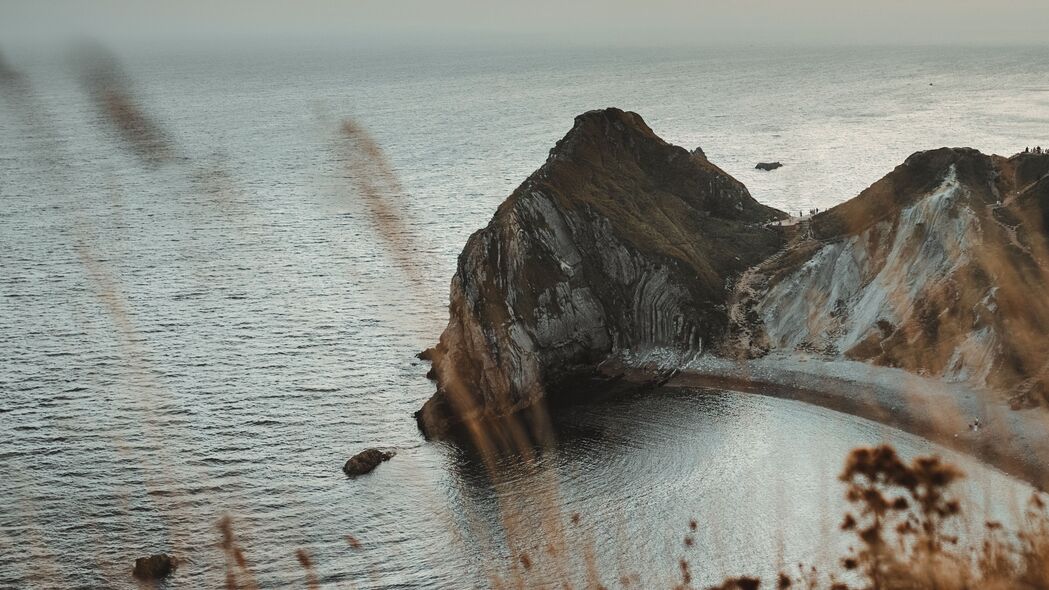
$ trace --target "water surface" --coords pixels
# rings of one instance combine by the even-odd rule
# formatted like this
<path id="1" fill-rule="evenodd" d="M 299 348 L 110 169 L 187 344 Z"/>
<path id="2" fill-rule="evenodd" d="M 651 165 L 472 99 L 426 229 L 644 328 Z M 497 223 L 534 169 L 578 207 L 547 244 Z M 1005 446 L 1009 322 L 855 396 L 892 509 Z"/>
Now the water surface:
<path id="1" fill-rule="evenodd" d="M 1045 50 L 951 49 L 603 51 L 320 52 L 199 57 L 119 53 L 130 94 L 163 133 L 172 157 L 159 163 L 142 157 L 105 118 L 63 55 L 4 48 L 10 66 L 26 75 L 18 84 L 5 82 L 0 103 L 0 452 L 5 477 L 0 486 L 0 586 L 22 586 L 36 577 L 39 587 L 127 587 L 130 560 L 151 551 L 173 551 L 188 558 L 171 587 L 218 586 L 223 572 L 215 521 L 229 513 L 263 587 L 302 581 L 293 550 L 308 549 L 325 584 L 353 581 L 359 587 L 445 588 L 484 585 L 511 560 L 502 530 L 506 507 L 526 516 L 539 499 L 556 497 L 578 553 L 592 545 L 608 581 L 625 571 L 660 580 L 674 576 L 688 519 L 702 523 L 693 557 L 703 575 L 765 571 L 770 563 L 830 559 L 841 509 L 836 476 L 847 448 L 887 440 L 910 454 L 940 450 L 912 437 L 833 412 L 758 396 L 672 392 L 571 411 L 562 417 L 563 443 L 542 456 L 539 476 L 510 460 L 493 482 L 466 453 L 420 440 L 411 415 L 433 390 L 415 353 L 434 343 L 446 319 L 447 286 L 460 248 L 584 110 L 612 105 L 640 112 L 658 134 L 687 148 L 698 146 L 767 204 L 791 210 L 834 205 L 861 190 L 918 149 L 960 144 L 1006 154 L 1039 143 L 1049 120 L 1049 55 Z M 408 220 L 395 236 L 382 236 L 362 199 L 338 126 L 350 116 L 371 132 L 384 150 L 402 190 L 388 197 Z M 972 501 L 993 512 L 1011 508 L 1014 483 L 966 461 L 976 480 Z M 398 448 L 399 456 L 369 477 L 348 482 L 338 469 L 350 454 L 372 444 Z M 404 249 L 411 273 L 394 264 L 390 244 Z M 752 170 L 763 159 L 787 164 L 771 174 Z"/>

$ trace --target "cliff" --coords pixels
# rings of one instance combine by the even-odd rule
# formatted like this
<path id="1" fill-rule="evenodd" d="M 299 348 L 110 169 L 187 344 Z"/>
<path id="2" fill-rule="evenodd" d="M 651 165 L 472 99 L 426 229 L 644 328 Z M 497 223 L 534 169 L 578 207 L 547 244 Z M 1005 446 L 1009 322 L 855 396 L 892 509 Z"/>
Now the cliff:
<path id="1" fill-rule="evenodd" d="M 1046 245 L 1046 216 L 1049 211 L 1049 156 L 1021 154 L 1009 159 L 981 154 L 975 150 L 946 148 L 913 154 L 905 163 L 853 199 L 813 218 L 785 251 L 748 272 L 748 285 L 737 284 L 735 302 L 746 309 L 734 327 L 734 334 L 745 334 L 729 352 L 741 356 L 760 356 L 772 350 L 809 353 L 826 358 L 842 358 L 898 368 L 951 381 L 967 381 L 1007 393 L 1017 405 L 1030 405 L 1049 398 L 1049 360 L 1042 352 L 1049 343 L 1049 298 L 1045 297 L 1049 254 Z"/>
<path id="2" fill-rule="evenodd" d="M 510 414 L 539 402 L 601 390 L 584 385 L 612 374 L 609 361 L 638 350 L 667 349 L 678 362 L 704 353 L 734 359 L 762 357 L 772 351 L 901 368 L 919 375 L 978 384 L 1007 394 L 1018 408 L 1049 400 L 1049 297 L 1045 297 L 1049 259 L 1049 155 L 1021 154 L 1008 159 L 963 148 L 920 152 L 853 199 L 815 217 L 781 227 L 771 222 L 786 216 L 755 201 L 743 185 L 709 162 L 699 149 L 691 153 L 660 140 L 637 114 L 610 109 L 582 114 L 545 163 L 501 205 L 489 225 L 469 238 L 452 281 L 449 323 L 437 346 L 423 355 L 432 360 L 438 391 L 417 415 L 421 430 L 436 436 L 461 423 Z"/>
<path id="3" fill-rule="evenodd" d="M 784 245 L 783 233 L 765 224 L 785 214 L 755 202 L 744 186 L 703 157 L 659 139 L 637 114 L 609 108 L 580 115 L 567 135 L 551 150 L 549 157 L 498 209 L 488 226 L 471 236 L 459 258 L 451 286 L 449 323 L 437 346 L 423 354 L 432 361 L 438 391 L 416 416 L 425 434 L 441 434 L 463 421 L 510 414 L 545 398 L 576 393 L 602 362 L 621 349 L 651 345 L 700 354 L 722 338 L 728 325 L 727 304 L 733 276 L 769 257 Z"/>

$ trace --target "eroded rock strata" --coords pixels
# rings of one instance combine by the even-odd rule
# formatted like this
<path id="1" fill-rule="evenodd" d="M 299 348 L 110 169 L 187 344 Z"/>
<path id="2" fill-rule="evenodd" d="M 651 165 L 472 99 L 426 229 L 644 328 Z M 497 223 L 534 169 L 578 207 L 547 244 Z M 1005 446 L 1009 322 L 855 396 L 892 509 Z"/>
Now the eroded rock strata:
<path id="1" fill-rule="evenodd" d="M 1045 227 L 1049 210 L 1049 156 L 1021 154 L 1008 159 L 965 149 L 946 148 L 918 153 L 855 198 L 805 222 L 788 248 L 749 271 L 737 287 L 733 348 L 721 352 L 754 358 L 772 350 L 810 353 L 821 357 L 858 360 L 949 380 L 968 381 L 1007 393 L 1019 405 L 1030 405 L 1048 398 L 1049 294 L 1046 290 L 1049 266 Z"/>
<path id="2" fill-rule="evenodd" d="M 449 323 L 437 346 L 423 355 L 432 360 L 438 391 L 416 416 L 426 434 L 439 434 L 467 417 L 502 416 L 531 405 L 562 384 L 592 375 L 599 364 L 619 349 L 653 344 L 698 353 L 718 342 L 728 326 L 727 305 L 733 276 L 769 257 L 784 245 L 783 232 L 766 224 L 785 215 L 754 200 L 744 186 L 696 152 L 664 143 L 636 113 L 608 109 L 581 114 L 568 134 L 551 150 L 548 160 L 503 202 L 488 226 L 472 235 L 460 256 L 451 287 Z"/>
<path id="3" fill-rule="evenodd" d="M 416 416 L 426 434 L 440 435 L 465 419 L 504 416 L 544 399 L 570 394 L 582 378 L 602 375 L 607 361 L 626 351 L 657 348 L 675 351 L 675 359 L 709 354 L 750 359 L 775 351 L 897 367 L 920 374 L 978 383 L 1010 395 L 1017 405 L 1031 405 L 1047 397 L 1049 321 L 1047 226 L 1049 222 L 1049 155 L 1021 154 L 1008 159 L 967 149 L 921 151 L 852 200 L 802 222 L 778 224 L 785 214 L 757 203 L 743 185 L 708 161 L 700 149 L 691 153 L 660 140 L 636 114 L 610 108 L 581 115 L 544 164 L 501 205 L 489 225 L 469 238 L 452 281 L 449 324 L 436 347 L 427 351 L 439 389 Z"/>

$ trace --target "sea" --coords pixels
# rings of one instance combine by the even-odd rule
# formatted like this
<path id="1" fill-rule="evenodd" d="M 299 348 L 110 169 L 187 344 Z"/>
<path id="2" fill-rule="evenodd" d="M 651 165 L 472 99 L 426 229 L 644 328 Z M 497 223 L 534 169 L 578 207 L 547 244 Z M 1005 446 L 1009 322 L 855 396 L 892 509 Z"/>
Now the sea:
<path id="1" fill-rule="evenodd" d="M 0 40 L 0 397 L 0 588 L 136 588 L 130 573 L 135 557 L 166 551 L 181 561 L 165 588 L 222 588 L 232 572 L 239 587 L 286 587 L 431 589 L 588 586 L 668 588 L 682 581 L 683 560 L 696 587 L 733 575 L 771 575 L 804 564 L 834 571 L 851 540 L 838 528 L 847 506 L 838 477 L 849 449 L 887 441 L 906 457 L 939 453 L 965 470 L 966 528 L 1019 513 L 1031 489 L 992 468 L 914 436 L 857 417 L 770 396 L 714 390 L 663 390 L 563 409 L 556 414 L 557 443 L 533 456 L 505 456 L 493 467 L 457 445 L 423 440 L 412 415 L 434 391 L 417 353 L 435 343 L 447 320 L 448 287 L 462 246 L 586 110 L 611 106 L 638 112 L 661 138 L 689 149 L 698 147 L 766 204 L 792 212 L 832 206 L 854 196 L 919 150 L 958 145 L 1004 155 L 1049 144 L 1049 47 L 716 47 L 637 49 L 582 47 L 310 47 L 299 50 L 107 47 L 78 43 L 54 47 L 8 47 Z M 340 470 L 349 455 L 371 446 L 396 450 L 396 456 L 367 476 L 350 480 Z M 753 168 L 764 160 L 784 165 L 771 173 Z"/>

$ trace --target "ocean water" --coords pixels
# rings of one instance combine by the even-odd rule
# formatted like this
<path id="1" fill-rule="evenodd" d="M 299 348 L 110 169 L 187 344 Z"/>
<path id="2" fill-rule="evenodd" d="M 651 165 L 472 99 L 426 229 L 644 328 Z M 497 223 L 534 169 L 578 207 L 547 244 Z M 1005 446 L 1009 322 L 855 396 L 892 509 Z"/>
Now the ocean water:
<path id="1" fill-rule="evenodd" d="M 918 149 L 964 145 L 1003 154 L 1049 143 L 1049 50 L 1016 48 L 588 50 L 324 50 L 214 54 L 117 51 L 121 88 L 150 122 L 147 132 L 117 126 L 88 79 L 79 52 L 0 48 L 14 76 L 0 78 L 0 506 L 0 587 L 133 587 L 129 567 L 136 556 L 167 550 L 185 559 L 168 588 L 220 587 L 226 571 L 216 522 L 227 514 L 260 587 L 306 583 L 294 551 L 307 550 L 323 587 L 469 588 L 512 577 L 519 553 L 531 554 L 535 584 L 565 571 L 581 583 L 591 562 L 607 582 L 636 573 L 647 587 L 669 586 L 686 556 L 699 583 L 738 573 L 770 574 L 778 563 L 833 564 L 842 547 L 836 529 L 843 507 L 835 476 L 851 447 L 888 440 L 908 455 L 940 451 L 962 464 L 971 477 L 966 492 L 978 518 L 1013 513 L 1027 493 L 1022 484 L 915 437 L 856 418 L 783 400 L 735 393 L 670 391 L 568 410 L 558 420 L 561 442 L 530 467 L 509 456 L 492 475 L 459 448 L 421 440 L 411 416 L 433 390 L 415 353 L 434 343 L 445 323 L 448 285 L 461 246 L 585 110 L 611 105 L 636 111 L 668 142 L 703 150 L 765 203 L 788 210 L 829 207 L 858 193 Z M 368 131 L 385 154 L 380 194 L 399 222 L 376 210 L 356 152 L 340 129 L 348 118 Z M 339 469 L 347 457 L 367 446 L 395 447 L 399 454 L 368 477 L 348 481 Z M 681 543 L 692 518 L 700 525 L 693 548 Z M 544 550 L 552 537 L 571 550 L 554 557 Z M 752 167 L 768 159 L 785 167 L 767 174 Z"/>

